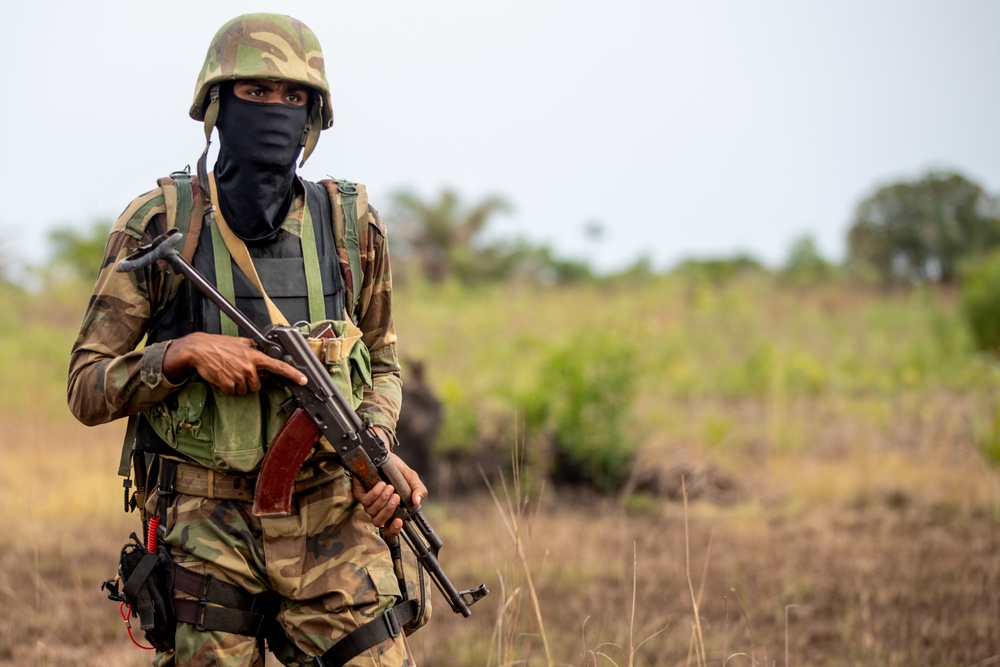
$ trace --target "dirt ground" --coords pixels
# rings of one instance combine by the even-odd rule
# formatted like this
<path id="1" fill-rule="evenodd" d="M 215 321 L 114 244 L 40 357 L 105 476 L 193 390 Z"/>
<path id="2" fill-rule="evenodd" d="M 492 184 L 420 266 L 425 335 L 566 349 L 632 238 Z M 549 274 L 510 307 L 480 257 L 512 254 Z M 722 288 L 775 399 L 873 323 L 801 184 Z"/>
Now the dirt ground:
<path id="1" fill-rule="evenodd" d="M 484 581 L 492 591 L 467 620 L 452 614 L 437 597 L 434 621 L 410 639 L 420 665 L 552 664 L 569 665 L 697 665 L 703 644 L 705 664 L 752 665 L 955 665 L 982 666 L 1000 664 L 1000 525 L 992 512 L 956 510 L 892 498 L 867 505 L 774 513 L 758 506 L 721 507 L 698 500 L 685 509 L 674 501 L 632 512 L 611 501 L 554 494 L 518 518 L 485 496 L 427 509 L 446 542 L 441 561 L 460 588 Z M 42 540 L 33 545 L 4 544 L 0 553 L 0 665 L 148 665 L 149 655 L 130 644 L 115 606 L 99 590 L 100 581 L 112 574 L 116 552 L 132 522 L 126 518 L 117 526 L 79 532 L 67 541 Z M 523 559 L 519 557 L 505 519 L 522 535 Z M 699 602 L 696 624 L 692 597 Z M 537 590 L 537 611 L 529 591 Z"/>
<path id="2" fill-rule="evenodd" d="M 788 455 L 764 465 L 729 468 L 695 456 L 660 455 L 660 466 L 635 481 L 645 491 L 629 498 L 610 498 L 548 487 L 534 493 L 527 503 L 510 502 L 501 486 L 496 501 L 485 491 L 463 497 L 430 499 L 424 512 L 445 542 L 439 559 L 459 589 L 485 582 L 491 591 L 467 620 L 451 612 L 437 595 L 432 622 L 409 639 L 419 665 L 738 666 L 1000 666 L 1000 477 L 963 444 L 938 455 L 932 450 Z M 120 478 L 116 477 L 118 426 L 89 429 L 34 420 L 4 421 L 4 462 L 0 476 L 0 665 L 149 665 L 150 654 L 131 645 L 115 604 L 100 591 L 100 583 L 114 574 L 119 550 L 139 521 L 122 511 Z M 35 443 L 47 443 L 44 457 Z"/>

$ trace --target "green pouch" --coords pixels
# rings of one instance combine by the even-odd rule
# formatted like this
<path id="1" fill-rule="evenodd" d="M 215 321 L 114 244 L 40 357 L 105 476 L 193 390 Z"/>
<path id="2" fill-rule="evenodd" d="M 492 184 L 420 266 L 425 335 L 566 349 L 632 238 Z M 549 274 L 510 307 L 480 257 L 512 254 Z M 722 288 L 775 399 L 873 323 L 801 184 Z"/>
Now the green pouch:
<path id="1" fill-rule="evenodd" d="M 335 383 L 341 391 L 352 403 L 352 408 L 357 409 L 362 401 L 365 386 L 372 387 L 371 360 L 369 350 L 361 341 L 361 332 L 346 320 L 326 320 L 313 324 L 302 330 L 313 332 L 327 328 L 331 329 L 332 337 L 309 337 L 308 341 L 313 351 L 328 369 Z"/>
<path id="2" fill-rule="evenodd" d="M 280 385 L 271 386 L 258 393 L 241 396 L 227 396 L 220 390 L 199 379 L 194 379 L 146 413 L 147 419 L 155 431 L 167 444 L 205 467 L 221 471 L 248 472 L 255 470 L 263 459 L 267 444 L 271 442 L 289 416 L 280 408 L 291 396 L 290 390 Z M 370 354 L 355 326 L 341 320 L 327 320 L 317 324 L 304 326 L 303 332 L 326 328 L 333 334 L 329 338 L 308 338 L 310 346 L 327 368 L 334 382 L 356 410 L 361 405 L 365 386 L 372 387 Z"/>
<path id="3" fill-rule="evenodd" d="M 161 404 L 147 412 L 147 419 L 158 435 L 170 446 L 207 468 L 243 472 L 252 471 L 260 464 L 264 450 L 265 401 L 268 408 L 266 415 L 267 435 L 273 435 L 285 420 L 280 413 L 280 403 L 273 400 L 262 401 L 260 395 L 227 396 L 201 379 L 190 381 Z"/>

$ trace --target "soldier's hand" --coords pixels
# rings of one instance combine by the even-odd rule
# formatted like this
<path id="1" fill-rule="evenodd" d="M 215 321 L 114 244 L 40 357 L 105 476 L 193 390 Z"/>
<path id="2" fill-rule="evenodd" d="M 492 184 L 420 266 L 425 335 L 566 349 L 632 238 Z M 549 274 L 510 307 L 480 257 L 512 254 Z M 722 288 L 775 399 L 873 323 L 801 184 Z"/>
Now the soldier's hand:
<path id="1" fill-rule="evenodd" d="M 279 360 L 272 358 L 258 350 L 250 339 L 197 332 L 172 341 L 168 347 L 163 360 L 162 368 L 167 379 L 177 382 L 190 370 L 194 370 L 208 383 L 219 388 L 226 395 L 242 395 L 260 390 L 260 372 L 267 372 L 284 377 L 301 385 L 307 382 L 305 376 L 295 368 Z"/>
<path id="2" fill-rule="evenodd" d="M 392 518 L 400 502 L 400 497 L 395 491 L 393 486 L 380 481 L 366 493 L 358 481 L 353 479 L 353 495 L 361 504 L 375 526 L 382 528 L 387 537 L 393 537 L 399 534 L 403 524 L 400 518 Z M 405 479 L 410 486 L 412 492 L 410 501 L 412 507 L 417 507 L 428 494 L 427 488 L 420 479 L 418 474 L 396 455 L 390 452 L 390 456 Z M 376 427 L 381 436 L 381 430 Z"/>

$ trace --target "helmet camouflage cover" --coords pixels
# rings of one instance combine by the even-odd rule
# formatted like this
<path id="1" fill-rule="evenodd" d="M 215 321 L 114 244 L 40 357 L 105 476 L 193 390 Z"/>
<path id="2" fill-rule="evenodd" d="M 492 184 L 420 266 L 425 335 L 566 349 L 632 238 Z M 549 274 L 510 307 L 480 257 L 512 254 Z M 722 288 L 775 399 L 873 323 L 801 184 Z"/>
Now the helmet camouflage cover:
<path id="1" fill-rule="evenodd" d="M 253 13 L 237 17 L 226 23 L 216 34 L 209 49 L 196 85 L 194 100 L 189 113 L 196 120 L 205 120 L 211 89 L 221 82 L 255 78 L 288 81 L 303 84 L 319 92 L 320 127 L 327 128 L 333 124 L 333 118 L 329 88 L 325 73 L 323 56 L 318 39 L 311 29 L 303 23 L 289 16 L 267 13 Z"/>

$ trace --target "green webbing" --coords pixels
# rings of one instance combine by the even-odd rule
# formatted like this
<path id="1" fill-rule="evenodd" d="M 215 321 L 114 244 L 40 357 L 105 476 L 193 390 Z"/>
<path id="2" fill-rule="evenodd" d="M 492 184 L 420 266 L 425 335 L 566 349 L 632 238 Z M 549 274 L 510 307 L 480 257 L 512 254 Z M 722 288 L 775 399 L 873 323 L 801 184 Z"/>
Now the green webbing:
<path id="1" fill-rule="evenodd" d="M 307 191 L 302 231 L 300 239 L 302 250 L 309 304 L 310 321 L 314 323 L 327 319 L 323 288 L 314 229 L 308 203 L 308 189 Z"/>
<path id="2" fill-rule="evenodd" d="M 129 477 L 132 463 L 132 452 L 134 447 L 139 416 L 131 414 L 128 418 L 118 472 L 119 476 L 125 477 Z"/>
<path id="3" fill-rule="evenodd" d="M 213 254 L 216 277 L 216 287 L 223 296 L 232 303 L 236 303 L 232 269 L 232 259 L 217 225 L 214 221 L 214 217 L 210 216 L 209 220 L 212 233 Z M 220 327 L 222 335 L 239 336 L 238 326 L 220 310 Z"/>
<path id="4" fill-rule="evenodd" d="M 353 183 L 343 180 L 338 180 L 337 183 L 341 194 L 343 211 L 345 216 L 345 242 L 352 279 L 353 292 L 351 296 L 351 302 L 347 311 L 354 317 L 354 309 L 357 303 L 363 279 L 360 263 L 360 247 L 358 231 L 357 198 L 357 188 Z"/>
<path id="5" fill-rule="evenodd" d="M 174 222 L 174 227 L 178 229 L 186 236 L 189 230 L 190 224 L 190 219 L 193 203 L 193 191 L 190 180 L 190 175 L 183 171 L 171 173 L 175 181 L 177 196 L 176 210 Z"/>

